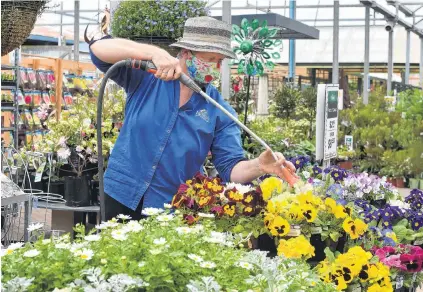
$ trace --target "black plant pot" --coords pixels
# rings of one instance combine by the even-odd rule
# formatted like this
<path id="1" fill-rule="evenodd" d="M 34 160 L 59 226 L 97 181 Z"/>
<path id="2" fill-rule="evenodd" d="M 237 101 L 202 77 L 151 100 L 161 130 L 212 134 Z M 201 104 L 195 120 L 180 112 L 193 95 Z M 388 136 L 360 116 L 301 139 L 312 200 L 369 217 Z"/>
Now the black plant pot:
<path id="1" fill-rule="evenodd" d="M 78 177 L 73 177 L 69 176 L 65 177 L 64 190 L 64 194 L 65 194 L 64 198 L 66 201 L 66 206 L 75 207 L 90 206 L 90 191 L 88 178 L 86 176 Z"/>
<path id="2" fill-rule="evenodd" d="M 263 251 L 267 251 L 269 257 L 273 257 L 277 255 L 277 249 L 274 238 L 270 236 L 267 234 L 261 234 L 257 239 L 257 249 Z"/>
<path id="3" fill-rule="evenodd" d="M 415 292 L 416 290 L 416 288 L 410 287 L 412 288 L 406 287 L 402 287 L 394 290 L 396 292 Z M 395 283 L 392 284 L 395 285 Z"/>
<path id="4" fill-rule="evenodd" d="M 42 191 L 43 189 L 43 181 L 35 182 L 35 173 L 34 173 L 30 171 L 29 174 L 29 180 L 27 175 L 24 176 L 24 188 L 27 189 L 33 189 Z"/>
<path id="5" fill-rule="evenodd" d="M 310 238 L 310 243 L 315 249 L 315 255 L 311 258 L 307 260 L 307 262 L 312 263 L 319 262 L 324 260 L 326 256 L 325 255 L 324 250 L 327 246 L 326 242 L 324 241 L 322 241 L 321 236 L 320 234 L 312 234 Z"/>
<path id="6" fill-rule="evenodd" d="M 374 200 L 370 201 L 370 204 L 375 207 L 379 209 L 384 208 L 384 207 L 386 204 L 386 199 L 382 199 L 378 200 Z"/>
<path id="7" fill-rule="evenodd" d="M 91 180 L 90 181 L 90 201 L 93 206 L 99 205 L 99 181 Z"/>
<path id="8" fill-rule="evenodd" d="M 64 197 L 64 181 L 50 181 L 50 188 L 48 188 L 48 179 L 44 181 L 43 191 L 47 193 L 48 192 L 55 194 L 62 195 L 60 196 Z"/>
<path id="9" fill-rule="evenodd" d="M 344 251 L 347 239 L 346 233 L 342 233 L 344 234 L 340 237 L 339 238 L 337 243 L 336 244 L 336 251 L 341 252 L 339 253 L 344 253 Z"/>

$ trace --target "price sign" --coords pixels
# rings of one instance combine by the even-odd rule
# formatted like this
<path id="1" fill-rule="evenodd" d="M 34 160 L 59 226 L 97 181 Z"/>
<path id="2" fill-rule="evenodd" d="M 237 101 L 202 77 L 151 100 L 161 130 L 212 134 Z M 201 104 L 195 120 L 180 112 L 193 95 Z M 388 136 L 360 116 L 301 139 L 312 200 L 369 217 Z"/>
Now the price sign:
<path id="1" fill-rule="evenodd" d="M 328 160 L 337 156 L 337 140 L 338 118 L 338 85 L 327 85 L 326 90 L 325 113 L 324 143 L 324 160 Z"/>
<path id="2" fill-rule="evenodd" d="M 352 151 L 353 149 L 353 136 L 349 135 L 345 135 L 344 141 L 345 145 L 349 151 Z"/>

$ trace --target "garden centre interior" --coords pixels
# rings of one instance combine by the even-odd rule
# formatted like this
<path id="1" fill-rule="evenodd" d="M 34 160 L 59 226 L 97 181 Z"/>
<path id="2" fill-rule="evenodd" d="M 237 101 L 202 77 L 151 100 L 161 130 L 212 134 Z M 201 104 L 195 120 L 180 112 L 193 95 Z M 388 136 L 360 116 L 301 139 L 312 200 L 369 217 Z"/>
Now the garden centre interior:
<path id="1" fill-rule="evenodd" d="M 1 291 L 188 291 L 192 292 L 243 291 L 266 292 L 323 291 L 423 291 L 423 0 L 139 0 L 125 1 L 103 0 L 10 0 L 1 2 Z"/>

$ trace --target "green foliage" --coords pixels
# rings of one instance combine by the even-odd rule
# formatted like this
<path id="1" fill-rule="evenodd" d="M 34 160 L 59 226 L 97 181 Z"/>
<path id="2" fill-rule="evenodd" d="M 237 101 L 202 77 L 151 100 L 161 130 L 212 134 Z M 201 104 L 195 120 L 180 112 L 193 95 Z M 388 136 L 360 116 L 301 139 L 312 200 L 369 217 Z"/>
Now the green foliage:
<path id="1" fill-rule="evenodd" d="M 272 112 L 276 117 L 281 118 L 287 118 L 285 119 L 294 118 L 297 106 L 301 101 L 301 91 L 292 86 L 288 85 L 284 85 L 278 89 L 275 93 L 273 99 L 275 104 Z"/>
<path id="2" fill-rule="evenodd" d="M 206 1 L 157 1 L 122 1 L 114 14 L 111 26 L 113 36 L 123 38 L 136 39 L 142 37 L 163 37 L 172 39 L 176 39 L 182 36 L 184 24 L 187 19 L 191 17 L 203 16 L 207 15 L 206 6 Z"/>

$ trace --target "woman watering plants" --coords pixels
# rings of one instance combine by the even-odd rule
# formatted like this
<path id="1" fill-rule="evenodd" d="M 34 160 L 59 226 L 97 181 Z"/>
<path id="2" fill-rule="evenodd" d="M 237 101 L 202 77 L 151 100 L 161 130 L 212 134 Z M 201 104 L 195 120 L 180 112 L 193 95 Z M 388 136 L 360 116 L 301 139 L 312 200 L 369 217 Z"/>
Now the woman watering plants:
<path id="1" fill-rule="evenodd" d="M 249 182 L 266 173 L 274 174 L 284 178 L 280 167 L 284 165 L 294 172 L 295 168 L 281 153 L 276 153 L 277 163 L 269 150 L 264 152 L 257 159 L 247 160 L 244 156 L 240 135 L 240 129 L 232 120 L 202 97 L 176 80 L 183 71 L 192 78 L 214 99 L 232 113 L 235 112 L 223 99 L 217 90 L 209 83 L 220 77 L 220 67 L 224 58 L 236 58 L 231 49 L 231 26 L 224 22 L 208 17 L 189 18 L 185 24 L 183 38 L 170 46 L 182 48 L 176 59 L 160 48 L 123 39 L 113 39 L 109 36 L 97 41 L 92 41 L 90 45 L 92 62 L 104 73 L 116 62 L 129 58 L 141 60 L 151 60 L 157 68 L 157 73 L 153 75 L 141 70 L 121 68 L 110 77 L 127 91 L 127 100 L 125 121 L 109 161 L 104 180 L 105 190 L 106 220 L 122 213 L 129 215 L 134 219 L 141 219 L 141 209 L 148 207 L 162 208 L 164 203 L 169 203 L 180 185 L 200 170 L 209 150 L 212 154 L 212 159 L 223 181 L 242 183 Z"/>

